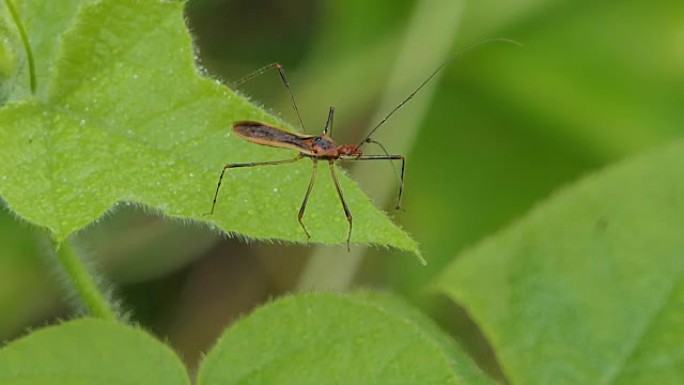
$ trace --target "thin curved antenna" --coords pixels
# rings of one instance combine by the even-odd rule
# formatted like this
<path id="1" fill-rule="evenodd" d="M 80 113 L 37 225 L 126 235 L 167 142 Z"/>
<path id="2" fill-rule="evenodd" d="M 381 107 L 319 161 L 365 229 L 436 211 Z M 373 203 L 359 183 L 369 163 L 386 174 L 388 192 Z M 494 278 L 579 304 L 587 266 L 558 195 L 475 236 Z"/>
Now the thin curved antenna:
<path id="1" fill-rule="evenodd" d="M 514 40 L 503 38 L 493 38 L 491 39 L 486 39 L 470 45 L 462 49 L 457 52 L 433 71 L 421 84 L 387 115 L 380 121 L 358 145 L 359 148 L 365 143 L 371 143 L 370 138 L 378 128 L 382 126 L 393 114 L 407 103 L 411 99 L 435 76 L 448 65 L 457 58 L 468 51 L 481 45 L 496 42 L 506 43 L 516 45 L 522 48 L 523 44 Z"/>

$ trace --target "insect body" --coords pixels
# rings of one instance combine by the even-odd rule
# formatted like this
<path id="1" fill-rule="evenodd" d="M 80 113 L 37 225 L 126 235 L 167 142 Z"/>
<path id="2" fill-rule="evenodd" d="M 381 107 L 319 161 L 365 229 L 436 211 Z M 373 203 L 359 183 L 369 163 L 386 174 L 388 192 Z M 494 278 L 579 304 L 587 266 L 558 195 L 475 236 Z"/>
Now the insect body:
<path id="1" fill-rule="evenodd" d="M 401 155 L 364 155 L 359 145 L 337 145 L 328 134 L 332 129 L 335 108 L 331 107 L 323 134 L 319 136 L 309 136 L 294 134 L 260 122 L 250 121 L 240 121 L 233 124 L 233 133 L 253 143 L 274 147 L 292 149 L 300 152 L 296 157 L 283 160 L 259 162 L 228 164 L 224 167 L 219 177 L 211 212 L 213 213 L 218 194 L 225 171 L 231 168 L 250 167 L 285 164 L 295 162 L 304 158 L 310 158 L 313 162 L 313 169 L 310 181 L 297 217 L 299 223 L 310 240 L 310 234 L 302 220 L 316 177 L 318 161 L 324 160 L 328 163 L 333 181 L 344 210 L 348 222 L 347 247 L 348 251 L 353 225 L 353 218 L 345 199 L 335 171 L 334 164 L 336 160 L 350 160 L 354 161 L 371 160 L 402 160 L 399 194 L 396 207 L 399 208 L 403 189 L 403 181 L 405 158 Z"/>
<path id="2" fill-rule="evenodd" d="M 353 217 L 346 202 L 335 171 L 334 163 L 339 160 L 359 161 L 374 160 L 401 160 L 400 184 L 396 208 L 400 208 L 403 190 L 405 162 L 404 155 L 390 155 L 381 144 L 371 138 L 375 131 L 380 127 L 399 109 L 412 98 L 438 73 L 458 56 L 462 53 L 484 43 L 495 41 L 520 45 L 520 43 L 506 39 L 489 39 L 472 45 L 464 49 L 442 64 L 435 70 L 410 94 L 374 127 L 362 141 L 354 145 L 339 145 L 332 140 L 330 136 L 333 126 L 334 108 L 330 107 L 326 124 L 321 136 L 310 136 L 291 133 L 264 123 L 252 121 L 238 121 L 233 124 L 233 132 L 240 137 L 256 144 L 299 151 L 298 155 L 293 158 L 283 160 L 243 163 L 233 163 L 225 165 L 220 174 L 211 210 L 209 214 L 213 214 L 223 177 L 227 169 L 236 168 L 278 165 L 296 162 L 304 158 L 310 158 L 313 163 L 313 169 L 310 181 L 297 216 L 300 225 L 310 240 L 310 234 L 302 220 L 316 177 L 318 161 L 326 161 L 330 169 L 331 175 L 348 222 L 348 232 L 346 242 L 348 251 L 353 227 Z M 299 123 L 304 132 L 304 127 L 290 86 L 281 64 L 275 63 L 257 70 L 236 83 L 238 85 L 271 69 L 277 70 L 283 83 L 287 90 Z M 379 145 L 385 155 L 364 155 L 361 147 L 368 142 Z"/>

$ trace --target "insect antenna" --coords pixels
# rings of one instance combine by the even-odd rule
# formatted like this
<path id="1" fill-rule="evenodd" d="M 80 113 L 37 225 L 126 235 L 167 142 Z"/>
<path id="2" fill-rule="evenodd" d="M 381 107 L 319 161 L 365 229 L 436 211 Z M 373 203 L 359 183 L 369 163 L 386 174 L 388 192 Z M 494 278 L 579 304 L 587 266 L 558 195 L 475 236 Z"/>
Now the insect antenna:
<path id="1" fill-rule="evenodd" d="M 401 108 L 410 100 L 434 77 L 442 70 L 453 61 L 468 51 L 484 44 L 498 42 L 511 44 L 519 46 L 523 46 L 522 44 L 514 40 L 502 38 L 495 38 L 493 39 L 486 39 L 470 45 L 458 51 L 434 70 L 418 87 L 393 109 L 375 126 L 371 130 L 367 136 L 359 143 L 357 147 L 360 147 L 366 143 L 371 143 L 373 142 L 378 143 L 370 139 L 374 132 L 384 124 L 395 112 Z"/>

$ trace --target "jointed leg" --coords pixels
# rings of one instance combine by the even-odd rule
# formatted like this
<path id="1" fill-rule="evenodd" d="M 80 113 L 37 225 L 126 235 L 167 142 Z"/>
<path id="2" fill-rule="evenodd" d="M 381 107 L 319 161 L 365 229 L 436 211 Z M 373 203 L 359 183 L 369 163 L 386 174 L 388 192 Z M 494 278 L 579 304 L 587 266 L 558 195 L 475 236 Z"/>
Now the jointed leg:
<path id="1" fill-rule="evenodd" d="M 325 136 L 326 134 L 330 135 L 332 134 L 333 124 L 333 120 L 335 109 L 332 105 L 329 109 L 329 113 L 325 126 L 323 133 Z"/>
<path id="2" fill-rule="evenodd" d="M 280 160 L 276 161 L 255 162 L 231 164 L 228 164 L 223 168 L 219 178 L 215 194 L 212 205 L 211 211 L 205 215 L 213 215 L 218 195 L 224 174 L 227 169 L 232 168 L 254 167 L 259 166 L 277 165 L 291 163 L 299 160 L 303 157 L 301 154 L 291 159 Z"/>
<path id="3" fill-rule="evenodd" d="M 350 251 L 350 240 L 352 232 L 353 220 L 352 216 L 343 195 L 343 193 L 338 180 L 334 167 L 334 161 L 329 159 L 329 164 L 331 175 L 333 180 L 341 202 L 349 225 L 347 240 L 346 242 L 347 246 L 347 250 Z"/>
<path id="4" fill-rule="evenodd" d="M 302 220 L 307 204 L 309 197 L 316 179 L 317 169 L 317 164 L 318 160 L 312 157 L 313 164 L 312 175 L 305 195 L 302 204 L 298 213 L 298 221 L 307 236 L 307 243 L 311 237 L 307 229 Z"/>
<path id="5" fill-rule="evenodd" d="M 397 210 L 401 209 L 401 202 L 403 194 L 404 180 L 405 163 L 405 159 L 403 155 L 363 155 L 358 157 L 353 157 L 343 158 L 343 160 L 355 161 L 372 160 L 401 160 L 401 164 L 400 181 L 398 197 L 396 207 Z"/>
<path id="6" fill-rule="evenodd" d="M 277 69 L 279 73 L 281 79 L 288 92 L 292 105 L 297 117 L 300 126 L 303 132 L 306 132 L 290 85 L 286 77 L 285 72 L 281 64 L 277 63 L 272 63 L 255 71 L 240 79 L 233 84 L 234 87 L 237 87 L 249 80 L 266 72 L 272 69 Z"/>
<path id="7" fill-rule="evenodd" d="M 401 207 L 401 202 L 403 194 L 404 182 L 405 160 L 404 156 L 400 156 L 401 162 L 400 184 L 399 189 L 397 203 L 395 209 L 400 211 Z"/>

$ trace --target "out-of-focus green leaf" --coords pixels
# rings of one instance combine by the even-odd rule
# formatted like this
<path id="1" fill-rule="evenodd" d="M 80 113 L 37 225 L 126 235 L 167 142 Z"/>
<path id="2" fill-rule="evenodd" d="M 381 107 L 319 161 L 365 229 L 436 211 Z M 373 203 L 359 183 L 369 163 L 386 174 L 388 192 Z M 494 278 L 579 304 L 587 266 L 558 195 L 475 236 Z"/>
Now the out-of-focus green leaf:
<path id="1" fill-rule="evenodd" d="M 170 348 L 139 329 L 112 322 L 90 319 L 83 319 L 39 330 L 0 349 L 0 382 L 4 385 L 88 385 L 92 384 L 113 385 L 130 384 L 159 385 L 190 384 L 185 368 L 179 358 Z"/>
<path id="2" fill-rule="evenodd" d="M 684 179 L 684 142 L 679 141 L 671 145 L 629 160 L 592 176 L 563 191 L 537 208 L 515 225 L 467 252 L 454 262 L 436 283 L 436 288 L 466 308 L 490 341 L 504 371 L 512 384 L 578 384 L 601 383 L 637 384 L 676 383 L 684 376 L 684 366 L 679 358 L 684 344 L 684 333 L 681 322 L 684 306 Z"/>
<path id="3" fill-rule="evenodd" d="M 352 295 L 323 294 L 319 293 L 284 298 L 259 309 L 227 330 L 202 363 L 198 376 L 198 385 L 225 384 L 280 384 L 284 383 L 309 384 L 335 383 L 344 384 L 487 384 L 491 382 L 449 338 L 415 310 L 392 297 L 366 294 Z"/>
<path id="4" fill-rule="evenodd" d="M 40 254 L 39 237 L 29 225 L 21 223 L 14 218 L 4 209 L 0 209 L 0 341 L 19 333 L 26 325 L 34 322 L 54 310 L 57 302 L 57 293 L 54 282 L 49 275 L 44 267 L 45 262 Z"/>

